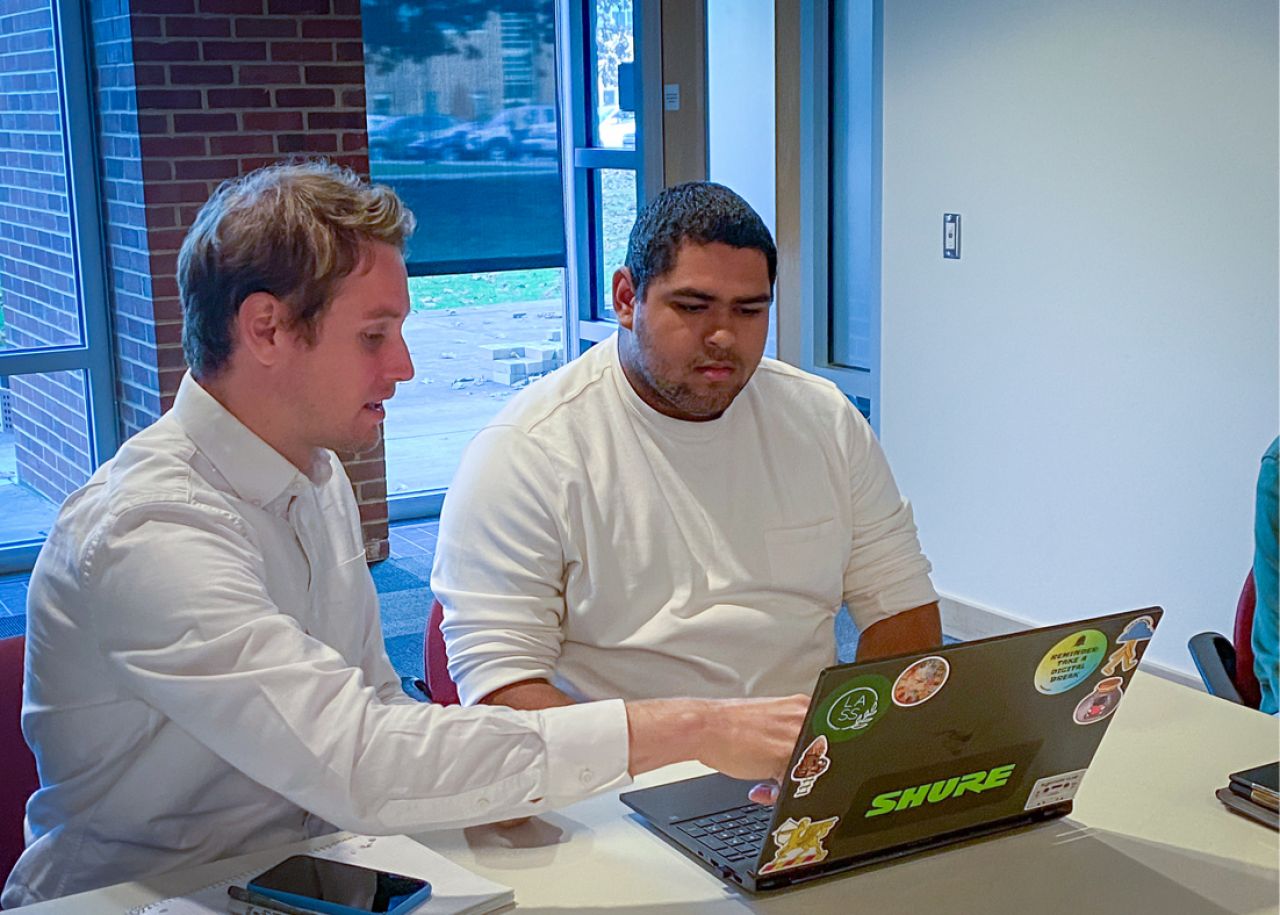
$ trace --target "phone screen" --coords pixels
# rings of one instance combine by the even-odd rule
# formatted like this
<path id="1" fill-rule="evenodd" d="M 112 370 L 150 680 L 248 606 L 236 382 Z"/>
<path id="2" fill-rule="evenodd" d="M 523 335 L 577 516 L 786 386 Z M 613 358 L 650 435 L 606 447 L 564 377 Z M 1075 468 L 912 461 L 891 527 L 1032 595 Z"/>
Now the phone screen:
<path id="1" fill-rule="evenodd" d="M 392 912 L 430 886 L 425 880 L 304 855 L 298 855 L 289 858 L 250 881 L 249 888 L 270 895 L 283 894 L 336 905 L 374 914 Z"/>

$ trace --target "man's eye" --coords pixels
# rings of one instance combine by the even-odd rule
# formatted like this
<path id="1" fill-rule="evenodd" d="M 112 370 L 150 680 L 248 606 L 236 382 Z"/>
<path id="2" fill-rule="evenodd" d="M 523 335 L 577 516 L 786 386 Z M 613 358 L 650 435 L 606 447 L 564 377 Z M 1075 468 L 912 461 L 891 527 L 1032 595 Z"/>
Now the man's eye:
<path id="1" fill-rule="evenodd" d="M 366 332 L 362 334 L 362 335 L 365 340 L 371 342 L 380 342 L 386 335 L 382 333 Z"/>
<path id="2" fill-rule="evenodd" d="M 706 310 L 707 306 L 703 304 L 683 303 L 675 303 L 675 306 L 683 312 L 692 314 L 704 312 Z"/>
<path id="3" fill-rule="evenodd" d="M 741 314 L 747 317 L 756 317 L 767 313 L 767 308 L 761 307 L 746 307 L 739 310 Z"/>

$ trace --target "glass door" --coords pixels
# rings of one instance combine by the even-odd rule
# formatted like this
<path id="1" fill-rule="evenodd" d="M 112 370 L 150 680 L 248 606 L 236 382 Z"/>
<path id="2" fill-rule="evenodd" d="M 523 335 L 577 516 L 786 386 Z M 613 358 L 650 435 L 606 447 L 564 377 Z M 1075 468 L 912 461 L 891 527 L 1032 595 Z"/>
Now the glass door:
<path id="1" fill-rule="evenodd" d="M 573 300 L 566 316 L 566 338 L 576 346 L 575 355 L 613 333 L 617 325 L 611 299 L 612 274 L 624 261 L 628 237 L 640 203 L 655 194 L 662 185 L 659 3 L 655 0 L 582 0 L 561 5 L 560 28 L 565 55 L 561 84 L 562 110 L 566 112 L 564 166 L 568 254 L 568 281 Z"/>

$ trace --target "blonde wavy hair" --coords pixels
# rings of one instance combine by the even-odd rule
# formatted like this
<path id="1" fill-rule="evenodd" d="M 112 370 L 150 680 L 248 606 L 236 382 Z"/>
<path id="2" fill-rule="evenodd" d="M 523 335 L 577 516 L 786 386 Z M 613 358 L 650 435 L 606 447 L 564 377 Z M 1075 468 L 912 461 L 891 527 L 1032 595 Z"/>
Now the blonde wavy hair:
<path id="1" fill-rule="evenodd" d="M 178 258 L 178 281 L 184 319 L 182 341 L 187 362 L 196 378 L 215 376 L 227 363 L 233 348 L 232 326 L 241 303 L 254 292 L 268 292 L 290 306 L 290 326 L 311 342 L 338 283 L 357 269 L 368 243 L 385 242 L 402 251 L 416 224 L 413 215 L 389 187 L 367 183 L 351 171 L 321 160 L 276 164 L 223 183 L 201 209 L 183 242 Z"/>

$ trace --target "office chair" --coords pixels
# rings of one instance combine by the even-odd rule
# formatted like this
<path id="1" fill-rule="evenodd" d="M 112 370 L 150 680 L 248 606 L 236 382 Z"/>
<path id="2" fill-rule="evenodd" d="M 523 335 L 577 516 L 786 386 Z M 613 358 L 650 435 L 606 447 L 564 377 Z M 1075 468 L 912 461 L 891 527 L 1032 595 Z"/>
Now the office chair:
<path id="1" fill-rule="evenodd" d="M 24 637 L 19 636 L 0 640 L 0 774 L 0 886 L 6 878 L 25 847 L 24 820 L 26 801 L 40 787 L 35 759 L 21 733 L 22 686 L 23 680 Z"/>
<path id="2" fill-rule="evenodd" d="M 460 705 L 457 689 L 448 672 L 446 651 L 441 629 L 443 613 L 442 603 L 437 599 L 433 601 L 425 632 L 424 645 L 424 669 L 428 694 L 433 702 L 443 705 Z"/>
<path id="3" fill-rule="evenodd" d="M 1188 643 L 1189 651 L 1209 693 L 1255 709 L 1259 707 L 1261 699 L 1260 689 L 1254 670 L 1254 657 L 1252 649 L 1252 629 L 1256 598 L 1256 590 L 1252 570 L 1245 581 L 1237 606 L 1232 641 L 1216 632 L 1203 632 L 1193 636 Z"/>

